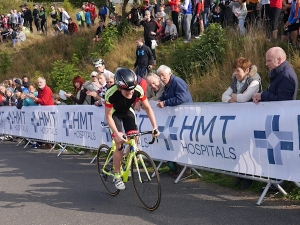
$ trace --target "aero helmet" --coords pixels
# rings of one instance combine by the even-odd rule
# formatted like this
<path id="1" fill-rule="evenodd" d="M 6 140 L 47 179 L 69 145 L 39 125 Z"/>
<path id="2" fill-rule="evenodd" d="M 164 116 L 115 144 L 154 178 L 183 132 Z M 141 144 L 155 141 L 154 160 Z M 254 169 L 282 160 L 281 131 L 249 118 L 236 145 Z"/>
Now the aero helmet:
<path id="1" fill-rule="evenodd" d="M 137 83 L 137 78 L 135 74 L 132 70 L 125 68 L 118 68 L 115 73 L 115 83 L 118 87 L 119 88 L 125 90 L 132 90 L 136 87 Z"/>

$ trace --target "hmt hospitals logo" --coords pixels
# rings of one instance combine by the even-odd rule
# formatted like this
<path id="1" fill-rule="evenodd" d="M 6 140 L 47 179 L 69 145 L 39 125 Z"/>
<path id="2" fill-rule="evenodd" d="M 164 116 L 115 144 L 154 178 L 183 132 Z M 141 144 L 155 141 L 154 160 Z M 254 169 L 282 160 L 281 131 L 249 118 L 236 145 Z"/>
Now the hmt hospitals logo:
<path id="1" fill-rule="evenodd" d="M 293 151 L 293 132 L 279 131 L 279 115 L 268 115 L 266 118 L 265 125 L 265 129 L 264 131 L 254 130 L 255 146 L 258 148 L 262 148 L 267 149 L 267 153 L 269 162 L 269 164 L 283 165 L 282 161 L 281 152 L 282 150 Z"/>
<path id="2" fill-rule="evenodd" d="M 173 126 L 176 116 L 169 116 L 166 122 L 165 126 L 158 126 L 158 131 L 159 129 L 160 134 L 158 138 L 164 140 L 167 150 L 175 151 L 174 150 L 174 146 L 173 148 L 172 140 L 178 140 L 177 138 L 177 134 L 179 127 L 173 127 Z M 169 130 L 169 135 L 166 137 L 164 133 L 165 130 Z"/>

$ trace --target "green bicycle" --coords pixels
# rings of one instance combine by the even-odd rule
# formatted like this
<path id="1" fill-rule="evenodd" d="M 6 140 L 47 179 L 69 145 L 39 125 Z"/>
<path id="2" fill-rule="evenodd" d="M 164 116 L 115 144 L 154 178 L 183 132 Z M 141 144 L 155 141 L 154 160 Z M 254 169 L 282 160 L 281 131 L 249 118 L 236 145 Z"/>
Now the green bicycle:
<path id="1" fill-rule="evenodd" d="M 129 179 L 131 177 L 135 191 L 139 200 L 146 209 L 152 211 L 158 208 L 161 201 L 161 187 L 159 174 L 155 164 L 149 155 L 143 151 L 138 150 L 137 143 L 136 145 L 135 137 L 141 136 L 147 134 L 151 134 L 153 131 L 148 131 L 126 136 L 128 140 L 126 143 L 130 148 L 130 152 L 126 158 L 124 154 L 120 172 L 123 182 L 126 183 Z M 106 190 L 110 195 L 115 196 L 121 191 L 116 189 L 115 185 L 113 181 L 114 177 L 113 156 L 114 151 L 116 151 L 116 146 L 114 140 L 112 142 L 112 148 L 105 144 L 100 145 L 97 152 L 97 166 L 100 179 L 103 185 Z M 155 139 L 154 137 L 149 144 L 153 144 Z"/>

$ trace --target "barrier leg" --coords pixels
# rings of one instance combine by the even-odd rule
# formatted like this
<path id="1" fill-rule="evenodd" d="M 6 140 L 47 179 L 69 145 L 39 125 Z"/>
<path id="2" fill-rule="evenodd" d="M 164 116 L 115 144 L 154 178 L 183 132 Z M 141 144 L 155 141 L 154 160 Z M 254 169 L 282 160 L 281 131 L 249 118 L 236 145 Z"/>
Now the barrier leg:
<path id="1" fill-rule="evenodd" d="M 286 191 L 279 185 L 281 184 L 274 184 L 279 191 L 284 195 L 287 195 Z"/>
<path id="2" fill-rule="evenodd" d="M 201 179 L 202 177 L 202 176 L 195 168 L 191 168 L 192 172 L 193 170 L 195 174 L 197 174 Z"/>
<path id="3" fill-rule="evenodd" d="M 28 142 L 25 144 L 24 149 L 31 143 L 31 139 L 27 139 Z"/>
<path id="4" fill-rule="evenodd" d="M 64 147 L 60 149 L 58 155 L 56 156 L 60 156 L 63 152 L 63 150 L 64 152 L 67 146 L 65 145 L 66 146 L 62 146 Z"/>
<path id="5" fill-rule="evenodd" d="M 93 159 L 92 159 L 90 163 L 92 163 L 96 160 L 97 156 L 96 154 Z"/>
<path id="6" fill-rule="evenodd" d="M 19 146 L 23 141 L 24 140 L 26 139 L 24 138 L 22 138 L 17 144 L 16 146 Z"/>
<path id="7" fill-rule="evenodd" d="M 55 148 L 56 144 L 55 142 L 52 147 L 49 151 L 48 153 L 49 153 Z"/>
<path id="8" fill-rule="evenodd" d="M 271 181 L 269 181 L 264 189 L 264 190 L 261 195 L 259 199 L 256 204 L 257 205 L 259 206 L 262 202 L 262 201 L 265 196 L 271 185 Z"/>
<path id="9" fill-rule="evenodd" d="M 184 166 L 180 173 L 174 182 L 174 183 L 178 183 L 180 181 L 182 176 L 187 168 L 187 166 Z"/>

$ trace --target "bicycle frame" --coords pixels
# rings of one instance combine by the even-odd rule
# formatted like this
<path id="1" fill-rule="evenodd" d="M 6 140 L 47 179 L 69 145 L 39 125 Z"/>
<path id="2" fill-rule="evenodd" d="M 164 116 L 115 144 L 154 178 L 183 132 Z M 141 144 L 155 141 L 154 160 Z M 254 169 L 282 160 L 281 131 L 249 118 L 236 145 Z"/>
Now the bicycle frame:
<path id="1" fill-rule="evenodd" d="M 137 173 L 139 174 L 139 181 L 142 182 L 143 182 L 141 178 L 139 169 L 138 164 L 139 163 L 141 163 L 143 167 L 147 174 L 148 179 L 151 180 L 151 176 L 149 174 L 143 159 L 142 157 L 137 158 L 136 155 L 137 150 L 137 146 L 134 138 L 130 138 L 129 140 L 124 143 L 128 144 L 130 147 L 130 151 L 125 163 L 125 168 L 121 167 L 123 166 L 121 164 L 120 174 L 123 180 L 123 182 L 127 182 L 128 181 L 129 173 L 131 169 L 131 167 L 132 161 L 133 159 L 137 169 Z M 105 174 L 109 176 L 114 176 L 114 174 L 106 171 L 105 169 L 107 164 L 111 159 L 111 158 L 116 150 L 116 145 L 114 139 L 112 142 L 112 146 L 110 150 L 109 154 L 104 164 L 102 171 Z"/>

